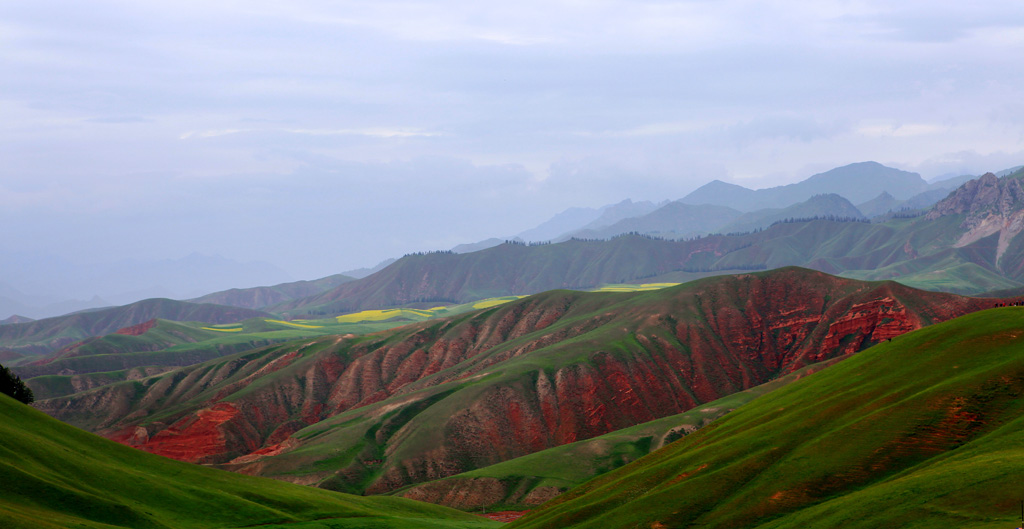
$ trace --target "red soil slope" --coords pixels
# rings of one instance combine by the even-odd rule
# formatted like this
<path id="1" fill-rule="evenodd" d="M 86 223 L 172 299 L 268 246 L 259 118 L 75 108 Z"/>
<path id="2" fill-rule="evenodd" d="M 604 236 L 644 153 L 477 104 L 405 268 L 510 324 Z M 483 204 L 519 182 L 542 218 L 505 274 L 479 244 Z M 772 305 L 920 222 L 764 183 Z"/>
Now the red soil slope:
<path id="1" fill-rule="evenodd" d="M 236 470 L 316 483 L 328 476 L 298 477 L 275 462 L 306 441 L 290 437 L 297 430 L 338 414 L 387 400 L 385 409 L 412 410 L 394 417 L 373 410 L 363 417 L 381 426 L 368 438 L 388 454 L 415 453 L 401 457 L 369 452 L 339 471 L 339 479 L 366 480 L 365 492 L 383 492 L 413 483 L 439 478 L 680 412 L 825 359 L 839 357 L 922 326 L 992 306 L 994 301 L 920 291 L 892 283 L 864 283 L 801 269 L 787 269 L 765 273 L 713 278 L 696 284 L 641 296 L 550 292 L 478 314 L 415 325 L 366 337 L 328 337 L 192 367 L 153 381 L 145 388 L 112 387 L 40 404 L 46 412 L 145 450 L 190 462 L 233 463 Z M 435 402 L 429 396 L 455 383 L 507 370 L 520 358 L 536 358 L 539 367 L 495 378 Z M 397 450 L 416 426 L 442 432 L 435 444 Z M 146 422 L 145 417 L 171 405 L 183 408 L 167 422 Z"/>

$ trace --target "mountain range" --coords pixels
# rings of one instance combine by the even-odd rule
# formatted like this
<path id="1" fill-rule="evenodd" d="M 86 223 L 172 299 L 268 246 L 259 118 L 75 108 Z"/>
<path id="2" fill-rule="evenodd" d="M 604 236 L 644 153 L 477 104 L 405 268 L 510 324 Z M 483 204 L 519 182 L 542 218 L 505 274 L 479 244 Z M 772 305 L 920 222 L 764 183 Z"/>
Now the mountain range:
<path id="1" fill-rule="evenodd" d="M 704 185 L 681 199 L 685 204 L 712 204 L 726 206 L 743 211 L 751 211 L 763 208 L 782 208 L 807 199 L 815 195 L 835 193 L 854 203 L 864 202 L 876 197 L 880 192 L 887 192 L 900 199 L 908 199 L 929 189 L 929 184 L 918 174 L 887 167 L 875 162 L 861 162 L 847 165 L 814 175 L 798 183 L 762 189 L 754 190 L 716 180 Z"/>
<path id="2" fill-rule="evenodd" d="M 528 243 L 515 238 L 478 250 L 415 253 L 379 267 L 320 279 L 214 292 L 188 302 L 154 299 L 118 307 L 0 325 L 0 358 L 37 393 L 35 407 L 63 421 L 140 450 L 122 448 L 0 399 L 0 413 L 18 425 L 0 432 L 0 470 L 7 483 L 31 483 L 0 499 L 0 520 L 21 528 L 43 519 L 56 526 L 202 526 L 206 524 L 330 527 L 493 527 L 492 521 L 396 498 L 364 499 L 314 489 L 401 497 L 470 510 L 512 509 L 513 527 L 780 527 L 1001 526 L 1013 518 L 1018 499 L 1007 493 L 1024 459 L 1018 438 L 1024 370 L 1019 358 L 1024 257 L 1024 170 L 933 182 L 870 162 L 839 168 L 787 187 L 733 192 L 733 205 L 624 202 L 613 207 L 575 210 L 545 228 L 550 232 L 578 223 L 557 242 Z M 860 194 L 832 187 L 860 174 Z M 149 456 L 145 452 L 233 472 L 225 473 Z M 313 487 L 297 488 L 236 474 L 261 476 Z M 188 507 L 206 495 L 209 509 Z"/>
<path id="3" fill-rule="evenodd" d="M 947 196 L 953 189 L 976 177 L 962 176 L 943 179 L 928 183 L 917 174 L 890 168 L 874 162 L 861 162 L 837 168 L 790 185 L 754 190 L 716 180 L 675 201 L 659 203 L 625 201 L 600 208 L 570 208 L 537 227 L 512 237 L 494 238 L 452 248 L 457 254 L 478 251 L 495 246 L 507 240 L 530 242 L 561 242 L 571 239 L 605 239 L 628 233 L 636 233 L 671 239 L 689 238 L 714 233 L 730 233 L 761 229 L 778 220 L 822 216 L 851 218 L 876 217 L 908 210 L 927 209 Z M 821 196 L 837 196 L 844 204 L 837 203 L 835 197 L 830 205 Z M 999 177 L 1014 173 L 1017 169 L 1001 171 Z"/>

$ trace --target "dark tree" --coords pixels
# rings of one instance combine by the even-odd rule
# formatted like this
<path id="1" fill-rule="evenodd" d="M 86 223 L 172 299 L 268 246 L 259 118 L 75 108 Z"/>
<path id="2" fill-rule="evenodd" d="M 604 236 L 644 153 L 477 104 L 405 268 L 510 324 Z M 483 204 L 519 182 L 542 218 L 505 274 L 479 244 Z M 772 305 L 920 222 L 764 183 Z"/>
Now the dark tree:
<path id="1" fill-rule="evenodd" d="M 34 400 L 34 396 L 30 388 L 27 387 L 24 382 L 7 367 L 0 365 L 0 393 L 8 395 L 26 404 L 31 404 Z"/>

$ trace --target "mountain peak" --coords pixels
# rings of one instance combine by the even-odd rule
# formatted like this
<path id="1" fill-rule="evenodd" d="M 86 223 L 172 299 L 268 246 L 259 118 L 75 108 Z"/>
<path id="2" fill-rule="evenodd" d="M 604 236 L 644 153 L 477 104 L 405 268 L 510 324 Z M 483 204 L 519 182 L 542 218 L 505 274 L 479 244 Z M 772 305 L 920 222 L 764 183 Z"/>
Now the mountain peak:
<path id="1" fill-rule="evenodd" d="M 999 234 L 996 257 L 997 263 L 1010 246 L 1011 241 L 1024 230 L 1024 185 L 1021 180 L 1010 176 L 1000 178 L 991 173 L 986 174 L 964 184 L 935 206 L 925 217 L 929 220 L 934 220 L 944 216 L 961 214 L 966 216 L 960 226 L 965 232 L 955 244 L 956 247 L 962 247 L 992 235 Z"/>

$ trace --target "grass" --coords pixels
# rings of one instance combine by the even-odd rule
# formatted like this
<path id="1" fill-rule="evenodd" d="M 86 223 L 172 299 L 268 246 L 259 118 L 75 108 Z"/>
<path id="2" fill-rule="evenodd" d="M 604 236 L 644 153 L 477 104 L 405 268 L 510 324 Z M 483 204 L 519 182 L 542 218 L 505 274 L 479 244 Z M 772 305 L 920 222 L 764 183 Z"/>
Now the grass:
<path id="1" fill-rule="evenodd" d="M 1024 308 L 986 310 L 910 333 L 867 350 L 840 364 L 757 399 L 677 443 L 581 486 L 511 526 L 516 528 L 681 527 L 798 527 L 809 529 L 844 527 L 982 528 L 1012 527 L 1019 514 L 1019 476 L 1024 469 L 1024 343 Z"/>
<path id="2" fill-rule="evenodd" d="M 7 529 L 41 529 L 70 527 L 135 528 L 288 527 L 354 529 L 384 528 L 485 528 L 499 525 L 493 522 L 436 506 L 392 498 L 362 498 L 265 479 L 249 477 L 178 462 L 131 449 L 68 426 L 0 394 L 0 520 Z"/>

